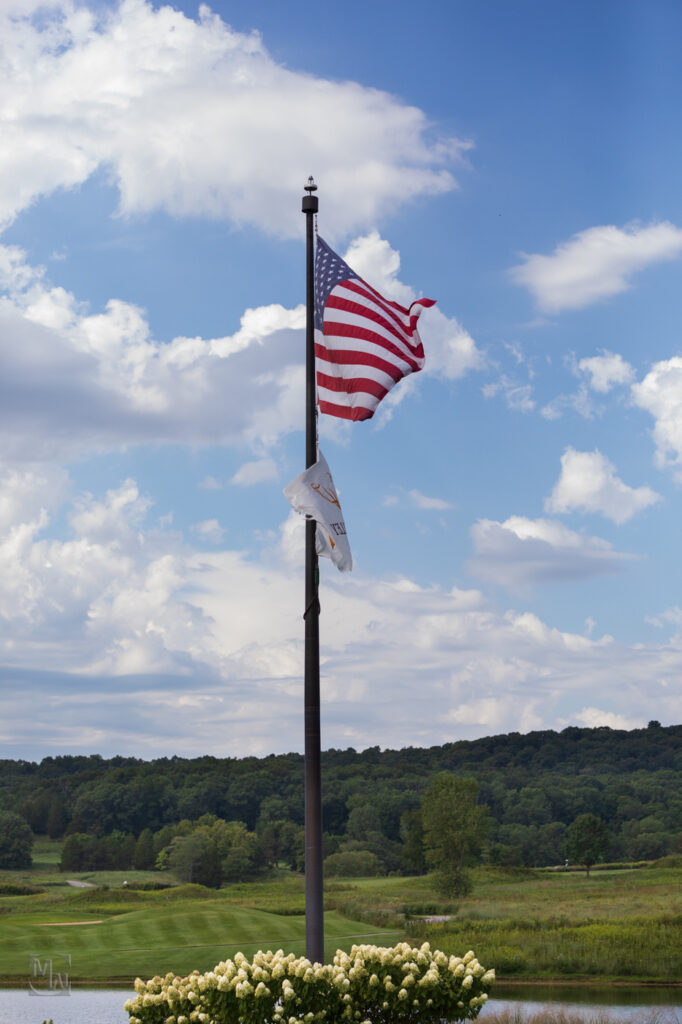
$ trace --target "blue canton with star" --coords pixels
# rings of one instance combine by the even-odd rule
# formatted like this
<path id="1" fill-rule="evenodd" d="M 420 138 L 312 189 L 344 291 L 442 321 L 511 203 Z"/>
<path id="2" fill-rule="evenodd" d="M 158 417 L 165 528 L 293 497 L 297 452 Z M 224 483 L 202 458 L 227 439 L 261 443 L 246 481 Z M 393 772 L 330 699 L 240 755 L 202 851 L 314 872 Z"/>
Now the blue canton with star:
<path id="1" fill-rule="evenodd" d="M 357 274 L 318 236 L 317 241 L 315 265 L 315 308 L 314 325 L 316 330 L 323 331 L 323 317 L 325 305 L 330 293 L 337 284 L 349 278 L 357 278 Z"/>

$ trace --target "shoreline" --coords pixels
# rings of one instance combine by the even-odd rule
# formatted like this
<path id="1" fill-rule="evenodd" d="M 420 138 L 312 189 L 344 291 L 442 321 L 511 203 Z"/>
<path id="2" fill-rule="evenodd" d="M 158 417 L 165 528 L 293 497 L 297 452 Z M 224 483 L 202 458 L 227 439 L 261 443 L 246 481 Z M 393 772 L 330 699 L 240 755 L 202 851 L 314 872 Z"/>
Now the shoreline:
<path id="1" fill-rule="evenodd" d="M 600 988 L 604 987 L 639 988 L 667 988 L 682 989 L 682 982 L 661 980 L 613 979 L 598 980 L 593 977 L 580 976 L 553 978 L 534 978 L 526 979 L 515 976 L 514 978 L 497 975 L 494 983 L 507 986 L 548 986 L 555 987 L 579 985 L 583 987 L 589 987 Z"/>
<path id="2" fill-rule="evenodd" d="M 565 977 L 555 978 L 535 978 L 525 979 L 516 977 L 512 978 L 501 976 L 496 977 L 495 986 L 516 987 L 538 987 L 567 988 L 577 986 L 596 989 L 619 988 L 682 989 L 682 982 L 653 980 L 619 979 L 598 979 L 577 975 L 570 978 Z M 71 989 L 89 989 L 108 988 L 133 989 L 135 978 L 124 978 L 114 976 L 109 978 L 81 979 L 71 979 Z M 8 975 L 0 977 L 0 989 L 20 989 L 28 986 L 28 975 Z M 494 987 L 490 997 L 494 999 Z"/>

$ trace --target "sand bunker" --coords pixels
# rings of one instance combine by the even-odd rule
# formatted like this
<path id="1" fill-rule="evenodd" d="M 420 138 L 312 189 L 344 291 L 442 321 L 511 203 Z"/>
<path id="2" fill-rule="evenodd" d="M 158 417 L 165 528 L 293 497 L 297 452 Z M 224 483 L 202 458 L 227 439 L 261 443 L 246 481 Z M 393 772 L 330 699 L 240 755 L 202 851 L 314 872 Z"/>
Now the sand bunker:
<path id="1" fill-rule="evenodd" d="M 59 922 L 52 922 L 40 923 L 36 926 L 48 927 L 55 926 L 91 925 L 103 923 L 103 919 L 98 920 L 79 921 Z"/>

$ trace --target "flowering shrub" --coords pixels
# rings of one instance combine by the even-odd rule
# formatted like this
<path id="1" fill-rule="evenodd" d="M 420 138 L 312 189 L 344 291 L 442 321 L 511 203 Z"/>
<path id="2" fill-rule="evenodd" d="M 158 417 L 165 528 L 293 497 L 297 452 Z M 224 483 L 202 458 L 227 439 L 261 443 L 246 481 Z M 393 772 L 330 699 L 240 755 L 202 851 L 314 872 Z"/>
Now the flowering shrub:
<path id="1" fill-rule="evenodd" d="M 445 1020 L 449 1022 L 476 1018 L 487 997 L 487 992 L 494 980 L 494 970 L 485 971 L 470 950 L 462 958 L 431 950 L 428 942 L 417 948 L 404 943 L 388 948 L 366 945 L 353 946 L 349 955 L 338 950 L 331 964 L 321 965 L 281 952 L 258 952 L 251 963 L 241 952 L 203 975 L 196 971 L 182 979 L 171 974 L 135 983 L 136 997 L 125 1004 L 131 1024 L 301 1024 L 352 1022 L 367 1024 L 433 1024 Z"/>

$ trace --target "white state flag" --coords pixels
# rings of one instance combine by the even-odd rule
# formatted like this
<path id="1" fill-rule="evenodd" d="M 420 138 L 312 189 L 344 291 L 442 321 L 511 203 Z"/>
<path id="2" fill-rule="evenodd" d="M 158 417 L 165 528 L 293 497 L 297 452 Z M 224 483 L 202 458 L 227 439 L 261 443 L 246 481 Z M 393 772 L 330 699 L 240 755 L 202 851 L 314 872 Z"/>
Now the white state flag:
<path id="1" fill-rule="evenodd" d="M 350 571 L 352 567 L 352 558 L 340 504 L 328 465 L 318 448 L 318 461 L 302 473 L 284 489 L 285 496 L 296 511 L 315 520 L 317 524 L 316 537 L 316 549 L 318 554 L 330 558 L 340 571 Z"/>

